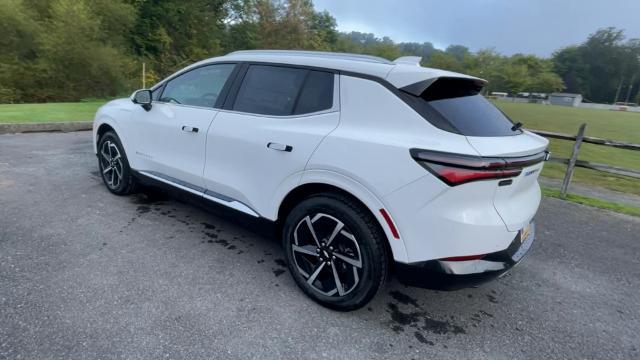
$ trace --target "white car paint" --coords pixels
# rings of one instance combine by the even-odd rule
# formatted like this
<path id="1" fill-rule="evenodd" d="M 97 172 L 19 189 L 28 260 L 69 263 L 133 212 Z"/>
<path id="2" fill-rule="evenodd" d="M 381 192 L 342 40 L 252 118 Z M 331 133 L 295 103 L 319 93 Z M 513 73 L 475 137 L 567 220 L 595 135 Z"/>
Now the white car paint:
<path id="1" fill-rule="evenodd" d="M 146 111 L 140 106 L 133 112 L 132 117 L 136 120 L 128 122 L 126 131 L 130 131 L 135 137 L 136 141 L 135 153 L 128 156 L 138 159 L 136 166 L 142 170 L 160 173 L 189 183 L 204 188 L 205 184 L 202 174 L 205 164 L 204 154 L 207 137 L 203 136 L 200 132 L 206 133 L 219 112 L 218 110 L 164 103 L 155 103 L 151 111 Z M 198 132 L 193 132 L 196 128 Z"/>
<path id="2" fill-rule="evenodd" d="M 533 154 L 546 149 L 547 140 L 530 133 L 503 137 L 469 137 L 442 130 L 434 126 L 374 78 L 381 79 L 398 88 L 420 81 L 442 77 L 453 77 L 480 80 L 465 75 L 417 66 L 412 58 L 394 63 L 365 57 L 285 51 L 249 51 L 208 59 L 185 68 L 180 73 L 201 65 L 220 62 L 253 62 L 286 64 L 333 69 L 339 73 L 335 76 L 334 107 L 327 111 L 299 116 L 265 116 L 232 111 L 155 102 L 149 113 L 128 99 L 116 100 L 102 107 L 96 115 L 94 123 L 94 151 L 100 126 L 109 125 L 117 132 L 126 151 L 131 168 L 143 174 L 251 215 L 277 221 L 279 207 L 289 192 L 304 184 L 328 184 L 348 192 L 366 205 L 385 231 L 395 260 L 404 263 L 495 252 L 507 248 L 520 229 L 534 217 L 540 201 L 540 191 L 536 180 L 543 164 L 537 164 L 523 170 L 508 187 L 498 187 L 499 180 L 477 181 L 450 187 L 419 165 L 409 154 L 409 149 L 416 148 L 476 156 L 520 156 Z M 386 209 L 401 236 L 396 240 L 380 209 Z M 293 147 L 291 152 L 268 148 L 267 143 Z M 181 131 L 182 126 L 197 127 L 198 133 Z"/>

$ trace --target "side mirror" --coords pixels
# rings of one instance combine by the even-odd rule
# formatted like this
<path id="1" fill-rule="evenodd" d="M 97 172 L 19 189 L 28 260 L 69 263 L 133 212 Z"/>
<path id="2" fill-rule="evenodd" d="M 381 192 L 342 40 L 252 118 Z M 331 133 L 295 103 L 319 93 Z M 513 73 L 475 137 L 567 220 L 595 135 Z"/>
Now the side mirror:
<path id="1" fill-rule="evenodd" d="M 147 111 L 151 110 L 152 96 L 151 90 L 146 89 L 142 89 L 135 92 L 132 97 L 132 102 L 136 104 L 139 104 Z"/>

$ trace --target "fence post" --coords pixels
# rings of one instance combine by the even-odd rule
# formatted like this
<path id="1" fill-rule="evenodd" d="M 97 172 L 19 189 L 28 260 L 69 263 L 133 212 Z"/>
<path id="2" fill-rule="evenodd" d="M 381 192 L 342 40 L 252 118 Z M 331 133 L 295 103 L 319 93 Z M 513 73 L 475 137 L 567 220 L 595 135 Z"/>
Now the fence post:
<path id="1" fill-rule="evenodd" d="M 568 163 L 567 168 L 561 189 L 561 196 L 565 198 L 571 181 L 575 166 L 583 139 L 586 126 L 586 123 L 584 123 L 579 127 L 578 133 L 576 137 L 576 141 L 573 147 L 572 155 Z"/>

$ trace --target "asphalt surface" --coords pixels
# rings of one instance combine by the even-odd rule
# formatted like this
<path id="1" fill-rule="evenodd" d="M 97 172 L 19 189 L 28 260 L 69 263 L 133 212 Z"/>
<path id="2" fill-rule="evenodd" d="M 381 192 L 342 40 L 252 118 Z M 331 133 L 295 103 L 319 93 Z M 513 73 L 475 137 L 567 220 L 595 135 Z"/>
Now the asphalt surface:
<path id="1" fill-rule="evenodd" d="M 453 359 L 586 358 L 611 359 L 640 357 L 640 220 L 553 199 L 544 199 L 537 219 L 538 239 L 527 259 L 506 277 L 480 287 L 449 293 L 406 287 L 391 279 L 367 308 L 345 314 L 322 308 L 305 297 L 285 270 L 281 248 L 275 239 L 247 228 L 230 216 L 221 216 L 175 198 L 160 195 L 120 197 L 109 194 L 99 179 L 89 131 L 76 133 L 0 135 L 0 359 L 112 359 L 283 358 L 400 359 L 449 358 Z"/>

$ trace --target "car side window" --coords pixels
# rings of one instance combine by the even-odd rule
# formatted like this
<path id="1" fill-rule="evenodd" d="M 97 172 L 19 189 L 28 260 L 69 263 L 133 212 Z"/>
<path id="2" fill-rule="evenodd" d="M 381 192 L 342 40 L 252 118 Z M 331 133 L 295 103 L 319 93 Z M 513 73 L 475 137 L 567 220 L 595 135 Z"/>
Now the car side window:
<path id="1" fill-rule="evenodd" d="M 159 100 L 161 102 L 203 107 L 213 107 L 217 101 L 218 97 L 236 64 L 215 64 L 193 69 L 171 80 L 165 85 Z"/>
<path id="2" fill-rule="evenodd" d="M 248 69 L 237 95 L 233 106 L 233 110 L 263 115 L 276 115 L 283 116 L 287 115 L 311 113 L 329 109 L 333 106 L 333 91 L 334 73 L 297 68 L 263 65 L 251 65 Z"/>
<path id="3" fill-rule="evenodd" d="M 248 69 L 238 92 L 233 108 L 233 110 L 264 115 L 291 115 L 295 106 L 295 102 L 308 71 L 304 69 L 291 68 L 265 65 L 252 65 Z"/>
<path id="4" fill-rule="evenodd" d="M 334 79 L 334 73 L 311 70 L 308 74 L 298 99 L 294 113 L 295 114 L 306 114 L 331 109 L 333 105 Z"/>

